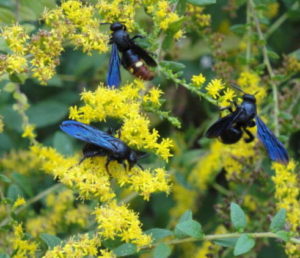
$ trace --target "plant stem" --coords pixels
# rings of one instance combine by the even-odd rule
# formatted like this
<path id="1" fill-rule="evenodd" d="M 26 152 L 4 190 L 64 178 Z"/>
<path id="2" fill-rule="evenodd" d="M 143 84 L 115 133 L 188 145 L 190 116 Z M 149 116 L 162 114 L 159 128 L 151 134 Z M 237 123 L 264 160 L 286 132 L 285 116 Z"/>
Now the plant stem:
<path id="1" fill-rule="evenodd" d="M 278 120 L 279 110 L 278 97 L 277 86 L 275 85 L 274 78 L 275 75 L 271 66 L 266 46 L 266 41 L 263 33 L 260 27 L 260 23 L 255 11 L 255 5 L 253 1 L 254 0 L 249 0 L 250 6 L 251 4 L 253 18 L 256 26 L 257 31 L 260 41 L 264 42 L 263 46 L 262 47 L 262 51 L 264 63 L 265 64 L 270 78 L 270 82 L 272 89 L 273 94 L 274 110 L 274 131 L 276 136 L 278 136 L 279 132 L 279 125 Z"/>
<path id="2" fill-rule="evenodd" d="M 287 12 L 286 12 L 276 20 L 269 28 L 265 34 L 265 38 L 268 39 L 273 33 L 275 31 L 286 21 L 288 17 Z M 293 10 L 297 8 L 298 8 L 299 4 L 297 0 L 292 6 L 290 9 Z"/>
<path id="3" fill-rule="evenodd" d="M 62 184 L 58 183 L 60 184 L 56 184 L 41 192 L 37 195 L 27 201 L 26 200 L 26 204 L 18 208 L 14 211 L 14 214 L 18 214 L 22 211 L 24 210 L 32 204 L 38 201 L 46 196 L 51 193 L 57 190 L 61 187 L 62 187 Z M 9 223 L 11 217 L 7 217 L 0 223 L 0 227 L 2 227 Z"/>
<path id="4" fill-rule="evenodd" d="M 206 235 L 201 239 L 199 239 L 191 237 L 180 239 L 176 239 L 164 242 L 164 243 L 168 245 L 172 245 L 184 243 L 188 242 L 205 241 L 211 241 L 215 240 L 226 239 L 239 238 L 241 235 L 246 234 L 253 238 L 274 238 L 282 240 L 279 236 L 272 232 L 260 232 L 258 233 L 236 233 L 218 234 Z M 300 239 L 293 237 L 291 237 L 289 241 L 293 243 L 300 244 Z M 151 246 L 154 247 L 160 244 L 161 243 L 155 243 L 155 244 Z"/>
<path id="5" fill-rule="evenodd" d="M 250 1 L 248 0 L 247 3 L 247 16 L 246 20 L 247 28 L 247 39 L 246 56 L 246 61 L 247 65 L 249 65 L 251 57 L 251 36 L 252 32 L 251 23 L 251 10 Z"/>

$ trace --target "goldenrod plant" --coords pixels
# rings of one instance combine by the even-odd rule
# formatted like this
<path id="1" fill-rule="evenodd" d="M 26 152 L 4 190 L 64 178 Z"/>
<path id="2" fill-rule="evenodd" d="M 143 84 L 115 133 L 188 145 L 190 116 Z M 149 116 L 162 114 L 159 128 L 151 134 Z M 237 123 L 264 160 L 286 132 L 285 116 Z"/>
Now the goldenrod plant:
<path id="1" fill-rule="evenodd" d="M 299 40 L 300 10 L 299 1 L 253 0 L 232 1 L 200 0 L 50 0 L 40 1 L 7 0 L 0 3 L 1 38 L 0 42 L 0 257 L 47 257 L 51 258 L 74 257 L 198 257 L 300 257 L 300 178 L 299 174 L 300 84 L 300 57 Z M 239 108 L 245 94 L 252 94 L 256 100 L 257 113 L 287 150 L 290 157 L 288 164 L 282 164 L 272 161 L 257 136 L 250 144 L 245 142 L 245 135 L 234 144 L 224 144 L 218 139 L 208 139 L 204 133 L 220 117 L 227 117 L 231 112 L 224 107 Z M 144 81 L 121 63 L 121 86 L 112 88 L 106 83 L 112 45 L 110 24 L 119 22 L 130 36 L 138 35 L 134 41 L 154 59 L 158 66 L 149 68 L 154 75 L 153 81 Z M 60 124 L 65 120 L 72 120 L 92 126 L 116 138 L 140 155 L 137 163 L 130 169 L 127 162 L 108 161 L 107 149 L 98 156 L 87 157 L 88 146 L 60 130 Z M 256 126 L 251 126 L 248 131 L 256 136 Z M 142 59 L 135 63 L 137 70 L 141 65 Z"/>

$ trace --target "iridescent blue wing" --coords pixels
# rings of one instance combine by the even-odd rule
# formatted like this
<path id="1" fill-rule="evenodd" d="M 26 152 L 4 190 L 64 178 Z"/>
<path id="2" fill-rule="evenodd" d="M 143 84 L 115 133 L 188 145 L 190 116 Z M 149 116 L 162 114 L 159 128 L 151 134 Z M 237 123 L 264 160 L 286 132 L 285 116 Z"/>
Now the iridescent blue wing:
<path id="1" fill-rule="evenodd" d="M 238 119 L 242 112 L 242 109 L 237 109 L 237 110 L 230 114 L 217 120 L 207 131 L 206 133 L 206 137 L 211 138 L 215 138 L 220 136 L 224 130 L 228 129 L 234 122 Z"/>
<path id="2" fill-rule="evenodd" d="M 107 133 L 99 130 L 93 127 L 76 121 L 69 120 L 67 121 L 63 121 L 61 125 L 60 126 L 61 130 L 77 139 L 96 145 L 108 151 L 113 152 L 118 152 L 118 143 L 123 143 L 123 142 Z"/>
<path id="3" fill-rule="evenodd" d="M 107 86 L 112 87 L 119 87 L 120 83 L 121 83 L 120 66 L 120 59 L 118 50 L 117 45 L 113 43 L 112 46 L 111 54 L 109 64 L 109 68 L 106 81 Z"/>
<path id="4" fill-rule="evenodd" d="M 258 116 L 256 116 L 257 132 L 259 140 L 261 141 L 266 149 L 271 160 L 284 164 L 287 164 L 289 161 L 289 159 L 287 151 L 283 145 L 270 130 Z"/>

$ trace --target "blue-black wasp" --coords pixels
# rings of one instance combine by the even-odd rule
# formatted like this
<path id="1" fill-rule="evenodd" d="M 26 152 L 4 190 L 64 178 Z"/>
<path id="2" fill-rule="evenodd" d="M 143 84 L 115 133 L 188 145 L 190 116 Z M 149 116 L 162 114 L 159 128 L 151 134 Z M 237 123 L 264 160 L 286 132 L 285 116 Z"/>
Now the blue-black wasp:
<path id="1" fill-rule="evenodd" d="M 86 142 L 86 144 L 83 149 L 83 157 L 79 163 L 80 163 L 85 159 L 90 157 L 101 156 L 107 156 L 107 160 L 105 166 L 109 173 L 108 166 L 111 161 L 116 161 L 121 164 L 123 164 L 124 168 L 127 169 L 125 161 L 127 160 L 129 167 L 129 171 L 136 164 L 142 168 L 137 162 L 141 158 L 146 155 L 145 153 L 133 150 L 124 143 L 124 142 L 108 133 L 97 129 L 89 125 L 79 122 L 71 120 L 67 120 L 62 122 L 60 126 L 61 130 L 75 138 L 80 140 Z"/>
<path id="2" fill-rule="evenodd" d="M 257 114 L 256 101 L 255 96 L 248 94 L 244 93 L 242 103 L 238 105 L 234 103 L 235 107 L 235 111 L 230 107 L 224 108 L 229 110 L 230 114 L 219 119 L 210 127 L 206 133 L 207 138 L 212 138 L 219 137 L 221 141 L 225 144 L 232 144 L 238 142 L 242 137 L 245 132 L 248 137 L 244 139 L 246 143 L 248 143 L 254 140 L 254 136 L 247 128 L 257 126 L 257 135 L 259 139 L 263 144 L 268 153 L 271 160 L 284 164 L 288 164 L 289 160 L 287 151 L 283 145 L 259 117 Z"/>
<path id="3" fill-rule="evenodd" d="M 113 46 L 112 47 L 109 65 L 109 69 L 106 82 L 108 86 L 113 87 L 118 87 L 121 81 L 120 70 L 120 62 L 123 66 L 123 67 L 135 76 L 144 80 L 151 80 L 154 78 L 154 74 L 148 68 L 145 64 L 153 67 L 157 66 L 156 62 L 150 55 L 146 50 L 139 46 L 135 43 L 135 39 L 143 37 L 141 35 L 137 35 L 131 38 L 130 37 L 124 24 L 117 22 L 110 24 L 110 29 L 112 32 L 109 43 Z M 121 60 L 119 55 L 119 51 L 122 55 Z"/>

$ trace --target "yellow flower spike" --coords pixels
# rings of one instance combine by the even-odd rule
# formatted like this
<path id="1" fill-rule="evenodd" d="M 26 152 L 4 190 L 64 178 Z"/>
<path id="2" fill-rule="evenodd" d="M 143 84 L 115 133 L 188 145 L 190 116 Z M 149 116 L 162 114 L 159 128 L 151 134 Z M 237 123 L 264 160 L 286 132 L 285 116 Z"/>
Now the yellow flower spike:
<path id="1" fill-rule="evenodd" d="M 130 242 L 134 243 L 139 247 L 151 244 L 151 237 L 143 234 L 141 227 L 141 223 L 138 218 L 137 214 L 133 211 L 128 209 L 125 205 L 119 205 L 114 201 L 111 202 L 96 209 L 94 212 L 97 223 L 98 223 L 99 235 L 105 239 L 113 239 L 119 237 L 126 242 Z"/>
<path id="2" fill-rule="evenodd" d="M 18 197 L 16 201 L 15 201 L 13 205 L 13 209 L 15 209 L 25 204 L 26 202 L 24 198 L 22 197 Z"/>
<path id="3" fill-rule="evenodd" d="M 213 79 L 206 87 L 206 89 L 209 95 L 213 97 L 215 99 L 220 96 L 220 91 L 224 89 L 225 87 L 225 86 L 221 80 L 219 79 Z"/>
<path id="4" fill-rule="evenodd" d="M 193 75 L 192 80 L 191 78 L 191 82 L 196 86 L 199 87 L 203 85 L 203 84 L 206 80 L 206 79 L 201 73 L 198 75 Z"/>
<path id="5" fill-rule="evenodd" d="M 36 135 L 34 131 L 35 130 L 35 126 L 30 124 L 29 124 L 25 126 L 24 131 L 22 135 L 23 138 L 35 139 L 36 137 Z"/>
<path id="6" fill-rule="evenodd" d="M 7 55 L 4 62 L 6 63 L 6 68 L 9 74 L 18 73 L 22 73 L 26 71 L 27 67 L 27 62 L 26 58 L 20 55 L 16 54 L 10 54 L 12 55 Z"/>
<path id="7" fill-rule="evenodd" d="M 23 27 L 19 25 L 12 25 L 14 26 L 4 28 L 1 34 L 2 37 L 6 40 L 7 44 L 11 50 L 17 54 L 22 55 L 26 54 L 27 48 L 26 44 L 29 37 L 26 33 Z"/>

